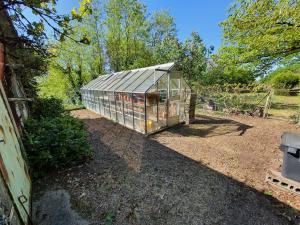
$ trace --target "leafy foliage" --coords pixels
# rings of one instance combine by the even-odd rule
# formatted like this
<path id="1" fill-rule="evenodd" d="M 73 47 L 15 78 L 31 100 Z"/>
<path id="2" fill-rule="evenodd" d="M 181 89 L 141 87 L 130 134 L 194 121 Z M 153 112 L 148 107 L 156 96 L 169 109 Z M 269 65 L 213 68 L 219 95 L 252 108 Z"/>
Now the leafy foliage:
<path id="1" fill-rule="evenodd" d="M 0 37 L 0 39 L 6 41 L 13 41 L 18 44 L 20 42 L 30 48 L 39 53 L 43 54 L 47 53 L 47 49 L 45 45 L 45 41 L 48 37 L 45 31 L 46 27 L 48 27 L 52 29 L 56 38 L 62 40 L 66 37 L 71 39 L 73 38 L 69 36 L 71 32 L 69 24 L 71 20 L 81 20 L 83 15 L 87 12 L 90 12 L 90 0 L 85 0 L 81 1 L 80 6 L 79 13 L 75 11 L 72 11 L 72 16 L 66 15 L 59 15 L 56 10 L 57 0 L 32 1 L 24 0 L 15 1 L 7 0 L 3 0 L 0 5 L 0 10 L 6 10 L 10 16 L 16 28 L 21 35 L 14 40 L 8 40 L 11 38 L 3 34 Z M 37 19 L 31 20 L 25 13 L 31 12 Z M 82 42 L 81 38 L 80 40 L 72 39 L 76 42 Z"/>
<path id="2" fill-rule="evenodd" d="M 272 80 L 272 84 L 277 88 L 292 88 L 299 84 L 300 78 L 300 76 L 292 73 L 286 73 L 279 76 L 278 75 L 273 78 Z"/>
<path id="3" fill-rule="evenodd" d="M 72 165 L 82 160 L 91 155 L 91 149 L 87 139 L 88 135 L 84 128 L 82 121 L 71 116 L 65 113 L 61 100 L 54 97 L 49 97 L 47 98 L 38 98 L 32 103 L 31 110 L 31 116 L 25 123 L 23 141 L 28 156 L 29 162 L 37 176 L 51 169 Z"/>
<path id="4" fill-rule="evenodd" d="M 211 68 L 208 68 L 203 79 L 200 79 L 199 82 L 204 85 L 213 85 L 217 84 L 221 85 L 228 84 L 249 84 L 255 82 L 255 76 L 251 71 L 237 67 L 223 67 L 218 65 Z"/>
<path id="5" fill-rule="evenodd" d="M 137 59 L 143 57 L 147 52 L 145 40 L 147 35 L 146 31 L 147 27 L 145 16 L 146 11 L 145 6 L 141 4 L 138 0 L 111 0 L 106 4 L 105 9 L 107 16 L 104 20 L 104 23 L 107 30 L 105 37 L 106 49 L 111 69 L 115 71 L 125 70 L 132 67 L 132 66 Z"/>
<path id="6" fill-rule="evenodd" d="M 46 76 L 36 77 L 36 81 L 38 84 L 39 89 L 37 94 L 43 98 L 45 98 L 53 96 L 62 100 L 64 104 L 69 102 L 68 101 L 74 94 L 66 76 L 65 75 L 61 70 L 54 66 L 50 65 L 48 68 L 48 75 Z"/>
<path id="7" fill-rule="evenodd" d="M 156 11 L 152 14 L 148 23 L 149 24 L 149 28 L 148 28 L 150 35 L 149 34 L 150 40 L 150 45 L 153 47 L 157 46 L 157 44 L 161 43 L 168 38 L 175 38 L 177 33 L 176 26 L 174 20 L 174 18 L 170 15 L 168 11 L 164 10 L 159 10 L 161 11 Z"/>
<path id="8" fill-rule="evenodd" d="M 300 32 L 299 27 L 300 19 L 300 2 L 288 0 L 254 0 L 237 0 L 232 6 L 229 11 L 229 16 L 225 21 L 221 23 L 225 42 L 219 53 L 221 61 L 231 64 L 251 63 L 255 68 L 258 73 L 262 74 L 272 68 L 273 64 L 281 60 L 286 57 L 290 57 L 300 52 Z"/>
<path id="9" fill-rule="evenodd" d="M 42 86 L 48 90 L 51 85 L 51 81 L 57 78 L 63 82 L 64 82 L 61 86 L 65 93 L 61 93 L 64 97 L 68 97 L 71 103 L 75 104 L 79 102 L 81 97 L 79 88 L 82 87 L 84 83 L 96 77 L 100 74 L 104 73 L 103 37 L 101 20 L 102 13 L 101 9 L 95 8 L 91 11 L 83 13 L 82 11 L 85 7 L 81 6 L 86 2 L 82 1 L 80 5 L 79 11 L 82 15 L 80 22 L 76 21 L 72 22 L 72 31 L 71 38 L 65 39 L 52 45 L 50 51 L 54 57 L 51 59 L 49 76 L 45 80 Z M 79 42 L 74 42 L 73 39 L 78 39 L 82 37 L 85 39 L 84 43 Z M 94 0 L 91 4 L 91 8 L 98 2 Z M 74 10 L 73 14 L 78 11 Z"/>
<path id="10" fill-rule="evenodd" d="M 57 117 L 47 117 L 39 119 L 28 119 L 25 125 L 25 129 L 24 146 L 25 146 L 30 164 L 35 171 L 41 172 L 56 168 L 72 165 L 82 160 L 91 155 L 91 149 L 87 141 L 88 136 L 81 121 L 68 115 Z"/>
<path id="11" fill-rule="evenodd" d="M 50 117 L 50 118 L 59 117 L 63 114 L 64 110 L 62 103 L 62 100 L 54 97 L 52 96 L 53 97 L 43 98 L 36 98 L 32 104 L 30 108 L 31 110 L 31 117 L 35 119 Z"/>
<path id="12" fill-rule="evenodd" d="M 91 2 L 90 6 L 92 10 L 84 14 L 80 23 L 76 22 L 70 23 L 73 28 L 72 38 L 77 39 L 83 36 L 88 39 L 89 44 L 75 43 L 72 40 L 68 39 L 52 44 L 51 53 L 55 56 L 50 64 L 49 76 L 41 80 L 41 92 L 47 97 L 46 91 L 54 92 L 59 86 L 65 93 L 58 92 L 60 96 L 68 98 L 68 101 L 74 104 L 79 103 L 81 99 L 80 93 L 80 89 L 85 83 L 98 76 L 107 72 L 134 69 L 169 62 L 177 62 L 179 69 L 183 70 L 186 78 L 190 81 L 194 81 L 203 77 L 206 67 L 206 58 L 210 52 L 205 46 L 198 33 L 194 32 L 191 35 L 185 42 L 180 42 L 177 37 L 176 28 L 173 17 L 166 11 L 158 11 L 147 17 L 147 13 L 146 6 L 141 3 L 137 0 L 109 0 L 103 3 L 96 0 Z"/>
<path id="13" fill-rule="evenodd" d="M 176 60 L 178 65 L 178 69 L 182 71 L 187 81 L 190 82 L 194 81 L 199 80 L 204 76 L 206 70 L 207 62 L 206 56 L 208 52 L 208 51 L 198 33 L 194 32 L 193 32 L 190 39 L 188 39 L 182 44 L 182 48 L 180 50 L 179 59 Z"/>
<path id="14" fill-rule="evenodd" d="M 289 65 L 284 66 L 280 66 L 279 68 L 272 72 L 262 79 L 262 83 L 267 83 L 275 87 L 276 88 L 281 88 L 289 89 L 299 85 L 300 77 L 300 64 L 298 63 L 294 63 Z"/>
<path id="15" fill-rule="evenodd" d="M 79 36 L 75 39 L 71 37 L 72 30 L 70 26 L 70 21 L 79 21 L 86 12 L 90 12 L 90 0 L 83 0 L 80 4 L 80 10 L 74 15 L 62 15 L 56 12 L 57 0 L 46 0 L 42 1 L 20 0 L 16 1 L 6 0 L 0 1 L 0 11 L 1 17 L 0 24 L 0 41 L 5 45 L 6 51 L 6 60 L 9 65 L 12 64 L 19 66 L 13 68 L 15 74 L 19 74 L 17 78 L 24 88 L 24 96 L 29 97 L 36 97 L 37 91 L 35 77 L 47 74 L 49 59 L 52 54 L 48 51 L 49 35 L 54 35 L 55 39 L 60 41 L 66 38 L 71 40 L 75 43 L 83 43 L 83 36 Z M 8 73 L 12 71 L 13 70 L 9 70 Z"/>

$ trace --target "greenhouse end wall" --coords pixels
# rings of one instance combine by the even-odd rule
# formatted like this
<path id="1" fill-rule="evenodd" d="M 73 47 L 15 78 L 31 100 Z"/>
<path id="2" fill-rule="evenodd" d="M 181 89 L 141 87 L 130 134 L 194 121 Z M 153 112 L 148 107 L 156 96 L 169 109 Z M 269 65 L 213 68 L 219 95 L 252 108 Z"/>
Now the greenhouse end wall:
<path id="1" fill-rule="evenodd" d="M 188 117 L 190 96 L 191 96 L 191 90 L 184 80 L 180 72 L 176 71 L 151 71 L 148 70 L 144 71 L 132 71 L 131 73 L 121 72 L 116 76 L 113 74 L 101 82 L 101 76 L 81 89 L 82 101 L 86 108 L 114 121 L 144 134 L 150 134 L 170 126 L 187 121 Z M 104 82 L 109 83 L 110 87 L 115 87 L 110 90 L 107 88 L 102 88 Z M 135 74 L 144 75 L 142 81 L 137 82 L 140 76 L 133 77 Z M 115 80 L 113 83 L 105 80 L 111 80 L 111 76 L 115 76 Z M 122 85 L 132 92 L 127 92 L 121 89 Z"/>

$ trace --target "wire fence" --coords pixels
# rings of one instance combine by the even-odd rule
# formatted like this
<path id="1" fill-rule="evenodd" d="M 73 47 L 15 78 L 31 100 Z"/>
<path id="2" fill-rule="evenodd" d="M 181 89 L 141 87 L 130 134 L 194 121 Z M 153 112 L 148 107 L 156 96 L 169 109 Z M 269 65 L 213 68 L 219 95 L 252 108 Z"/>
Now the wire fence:
<path id="1" fill-rule="evenodd" d="M 196 107 L 197 113 L 208 113 L 231 114 L 240 115 L 240 114 L 259 117 L 281 119 L 297 123 L 299 122 L 299 114 L 300 98 L 298 95 L 299 90 L 277 89 L 262 85 L 234 85 L 194 86 L 197 93 L 197 105 Z"/>

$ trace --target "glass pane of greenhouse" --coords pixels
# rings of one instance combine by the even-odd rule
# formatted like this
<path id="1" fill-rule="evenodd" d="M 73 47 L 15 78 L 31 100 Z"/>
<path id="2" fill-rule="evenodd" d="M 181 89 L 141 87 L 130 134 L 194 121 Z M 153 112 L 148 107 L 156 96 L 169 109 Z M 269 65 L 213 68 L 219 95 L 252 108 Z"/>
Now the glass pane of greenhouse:
<path id="1" fill-rule="evenodd" d="M 115 98 L 116 112 L 117 120 L 120 124 L 124 124 L 124 120 L 123 107 L 123 93 L 118 93 L 120 92 L 116 93 L 115 94 Z"/>
<path id="2" fill-rule="evenodd" d="M 136 89 L 143 84 L 146 79 L 148 79 L 148 77 L 152 76 L 153 72 L 154 71 L 148 70 L 147 69 L 144 73 L 135 80 L 127 87 L 123 90 L 123 92 L 132 93 L 136 93 L 135 90 Z M 144 94 L 147 89 L 143 91 Z"/>
<path id="3" fill-rule="evenodd" d="M 130 93 L 123 93 L 124 110 L 124 114 L 125 126 L 129 127 L 130 128 L 134 128 L 133 125 L 133 103 L 132 94 Z"/>
<path id="4" fill-rule="evenodd" d="M 103 92 L 103 102 L 104 114 L 102 114 L 106 117 L 110 118 L 110 104 L 108 99 L 108 95 L 107 92 Z"/>
<path id="5" fill-rule="evenodd" d="M 169 98 L 168 117 L 168 126 L 171 126 L 179 123 L 180 107 L 180 101 L 181 103 L 180 96 L 180 84 L 181 80 L 179 74 L 180 73 L 170 73 L 169 78 Z"/>
<path id="6" fill-rule="evenodd" d="M 158 107 L 159 93 L 157 90 L 157 85 L 155 84 L 148 92 L 146 95 L 147 96 L 146 101 L 146 124 L 147 131 L 148 133 L 153 132 L 157 130 L 162 127 L 159 123 L 158 118 Z"/>
<path id="7" fill-rule="evenodd" d="M 81 88 L 82 102 L 86 108 L 91 110 L 103 116 L 144 134 L 149 134 L 170 126 L 186 121 L 188 117 L 189 105 L 191 90 L 182 77 L 182 73 L 174 70 L 174 63 L 160 65 L 128 71 L 118 72 L 101 76 L 90 82 Z"/>
<path id="8" fill-rule="evenodd" d="M 135 94 L 134 92 L 133 96 L 133 100 L 134 118 L 134 129 L 143 133 L 145 133 L 145 105 L 144 94 Z"/>
<path id="9" fill-rule="evenodd" d="M 119 92 L 123 92 L 126 88 L 130 86 L 131 84 L 132 83 L 145 73 L 147 71 L 136 71 L 132 73 L 131 72 L 130 76 L 126 76 L 128 77 L 122 81 L 124 82 L 119 86 L 117 87 L 115 91 Z"/>
<path id="10" fill-rule="evenodd" d="M 109 91 L 108 93 L 107 91 L 109 101 L 110 113 L 110 117 L 113 121 L 117 121 L 116 108 L 116 104 L 115 97 L 114 93 Z"/>

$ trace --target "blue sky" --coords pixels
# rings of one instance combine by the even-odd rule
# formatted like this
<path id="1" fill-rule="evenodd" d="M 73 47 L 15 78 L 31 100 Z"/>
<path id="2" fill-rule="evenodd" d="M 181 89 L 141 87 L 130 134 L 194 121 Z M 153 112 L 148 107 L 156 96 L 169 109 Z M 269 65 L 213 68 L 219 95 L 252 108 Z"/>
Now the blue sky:
<path id="1" fill-rule="evenodd" d="M 139 0 L 147 6 L 149 13 L 150 13 L 156 10 L 167 9 L 174 18 L 177 26 L 178 35 L 181 40 L 185 40 L 189 36 L 191 32 L 196 31 L 198 32 L 204 41 L 207 46 L 214 45 L 216 49 L 220 46 L 221 42 L 222 34 L 219 23 L 225 19 L 227 14 L 227 10 L 233 1 L 231 0 Z M 78 7 L 78 0 L 59 0 L 58 3 L 57 9 L 59 13 L 70 13 L 73 7 Z"/>
<path id="2" fill-rule="evenodd" d="M 218 23 L 226 19 L 227 11 L 229 7 L 233 1 L 231 0 L 141 0 L 148 8 L 149 12 L 161 9 L 167 9 L 174 18 L 177 26 L 178 35 L 181 40 L 185 40 L 189 36 L 192 31 L 197 31 L 200 35 L 207 46 L 214 45 L 217 49 L 221 43 L 222 33 Z"/>

